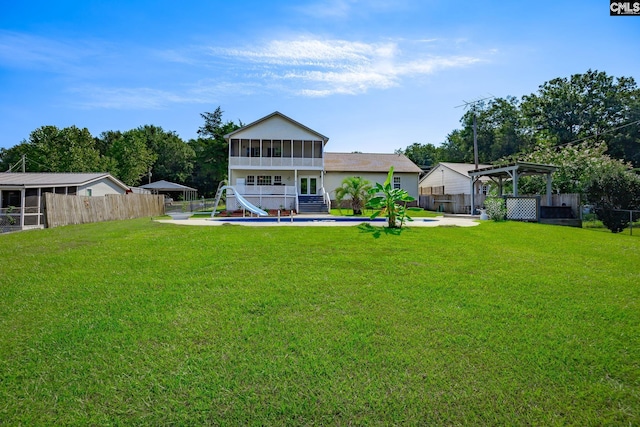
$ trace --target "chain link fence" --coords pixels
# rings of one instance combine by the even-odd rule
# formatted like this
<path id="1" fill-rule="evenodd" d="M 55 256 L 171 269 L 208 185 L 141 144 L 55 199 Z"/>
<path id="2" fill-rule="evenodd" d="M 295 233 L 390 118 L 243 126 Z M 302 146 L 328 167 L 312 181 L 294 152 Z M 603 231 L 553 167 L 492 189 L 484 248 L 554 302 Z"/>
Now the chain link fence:
<path id="1" fill-rule="evenodd" d="M 583 215 L 583 226 L 586 228 L 607 228 L 614 232 L 620 232 L 628 230 L 631 236 L 636 228 L 636 233 L 640 233 L 640 210 L 617 209 L 595 208 L 588 208 Z"/>

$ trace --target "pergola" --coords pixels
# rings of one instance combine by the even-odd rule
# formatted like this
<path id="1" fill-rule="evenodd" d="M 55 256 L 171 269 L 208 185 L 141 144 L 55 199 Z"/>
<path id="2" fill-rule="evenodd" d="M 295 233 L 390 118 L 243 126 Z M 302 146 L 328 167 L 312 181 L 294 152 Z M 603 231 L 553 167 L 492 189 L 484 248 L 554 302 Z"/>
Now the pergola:
<path id="1" fill-rule="evenodd" d="M 498 185 L 499 189 L 499 195 L 503 196 L 503 184 L 505 180 L 511 179 L 513 184 L 513 197 L 518 197 L 518 182 L 520 177 L 538 175 L 545 175 L 547 179 L 546 192 L 548 206 L 552 205 L 552 173 L 557 169 L 556 166 L 524 162 L 517 162 L 509 165 L 478 169 L 468 172 L 471 179 L 471 207 L 475 206 L 475 195 L 474 186 L 480 177 L 484 176 L 488 177 Z"/>

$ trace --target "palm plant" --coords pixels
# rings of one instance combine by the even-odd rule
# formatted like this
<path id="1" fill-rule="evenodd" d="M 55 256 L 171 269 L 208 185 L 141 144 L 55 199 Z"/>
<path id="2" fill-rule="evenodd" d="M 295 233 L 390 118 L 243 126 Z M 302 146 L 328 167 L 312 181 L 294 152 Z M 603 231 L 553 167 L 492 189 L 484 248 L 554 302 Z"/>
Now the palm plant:
<path id="1" fill-rule="evenodd" d="M 349 199 L 354 215 L 362 215 L 362 209 L 369 199 L 369 192 L 371 188 L 371 184 L 368 180 L 355 176 L 346 178 L 341 182 L 341 186 L 335 189 L 336 199 L 339 207 L 343 200 Z"/>
<path id="2" fill-rule="evenodd" d="M 375 187 L 368 190 L 373 197 L 368 201 L 367 207 L 377 210 L 371 216 L 371 220 L 382 214 L 388 218 L 388 228 L 401 228 L 405 221 L 414 221 L 408 214 L 409 210 L 421 210 L 417 208 L 406 207 L 407 203 L 415 201 L 414 197 L 410 196 L 406 190 L 398 188 L 393 188 L 393 167 L 391 167 L 384 184 L 376 183 Z"/>

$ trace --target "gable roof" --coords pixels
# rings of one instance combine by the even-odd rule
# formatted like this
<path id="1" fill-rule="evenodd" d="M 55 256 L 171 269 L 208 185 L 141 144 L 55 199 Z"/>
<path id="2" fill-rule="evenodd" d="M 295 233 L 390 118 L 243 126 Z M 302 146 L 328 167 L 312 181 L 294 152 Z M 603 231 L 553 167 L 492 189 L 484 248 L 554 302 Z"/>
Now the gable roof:
<path id="1" fill-rule="evenodd" d="M 90 184 L 92 182 L 105 178 L 109 179 L 122 188 L 128 191 L 129 187 L 108 173 L 27 173 L 0 173 L 0 186 L 37 187 L 49 187 L 74 186 Z"/>
<path id="2" fill-rule="evenodd" d="M 164 180 L 158 180 L 160 181 L 153 182 L 149 184 L 141 185 L 140 188 L 152 190 L 167 191 L 198 191 L 194 188 L 190 187 L 180 184 L 171 182 Z"/>
<path id="3" fill-rule="evenodd" d="M 420 184 L 424 181 L 437 170 L 441 167 L 446 168 L 458 174 L 466 179 L 470 179 L 472 177 L 468 174 L 476 169 L 475 164 L 460 163 L 446 162 L 440 162 L 427 173 L 420 179 Z M 488 167 L 492 167 L 491 165 L 479 164 L 478 168 L 482 169 Z M 490 180 L 487 178 L 483 178 L 480 180 L 485 181 Z"/>
<path id="4" fill-rule="evenodd" d="M 476 169 L 475 164 L 457 163 L 446 162 L 442 162 L 438 164 L 441 165 L 468 178 L 470 177 L 469 172 Z M 493 167 L 491 165 L 479 164 L 477 168 L 481 169 Z"/>
<path id="5" fill-rule="evenodd" d="M 392 166 L 394 167 L 394 172 L 413 173 L 420 173 L 423 171 L 403 154 L 360 153 L 335 153 L 325 152 L 324 159 L 325 171 L 330 172 L 382 172 L 387 173 Z"/>
<path id="6" fill-rule="evenodd" d="M 229 139 L 235 135 L 261 123 L 265 122 L 275 117 L 278 117 L 302 129 L 315 135 L 325 143 L 329 140 L 329 138 L 310 128 L 298 122 L 283 114 L 278 111 L 276 111 L 264 117 L 242 127 L 236 130 L 225 135 L 224 136 L 225 139 Z"/>

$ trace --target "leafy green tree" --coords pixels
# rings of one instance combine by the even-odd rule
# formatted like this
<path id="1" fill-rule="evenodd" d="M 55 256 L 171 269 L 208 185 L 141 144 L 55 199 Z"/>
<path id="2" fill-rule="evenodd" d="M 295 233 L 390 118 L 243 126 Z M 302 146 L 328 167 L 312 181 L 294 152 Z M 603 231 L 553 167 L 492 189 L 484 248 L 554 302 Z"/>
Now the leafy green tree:
<path id="1" fill-rule="evenodd" d="M 583 74 L 575 74 L 568 78 L 556 78 L 541 85 L 537 94 L 533 94 L 523 97 L 521 108 L 530 128 L 537 136 L 552 141 L 556 146 L 576 141 L 583 138 L 596 136 L 608 145 L 608 154 L 626 160 L 639 161 L 640 137 L 637 132 L 640 126 L 617 131 L 618 127 L 637 121 L 640 117 L 638 110 L 640 93 L 633 78 L 621 77 L 615 78 L 603 72 L 589 70 Z"/>
<path id="2" fill-rule="evenodd" d="M 369 198 L 369 191 L 372 187 L 370 182 L 368 180 L 358 177 L 347 177 L 342 180 L 341 186 L 335 189 L 336 200 L 340 206 L 344 199 L 349 199 L 354 215 L 361 215 L 363 207 Z"/>
<path id="3" fill-rule="evenodd" d="M 426 168 L 434 165 L 441 161 L 440 158 L 440 152 L 439 148 L 430 143 L 426 144 L 414 143 L 402 150 L 402 149 L 395 150 L 396 154 L 403 154 L 409 158 L 414 163 L 422 168 Z"/>
<path id="4" fill-rule="evenodd" d="M 144 133 L 139 129 L 134 129 L 123 133 L 110 131 L 102 134 L 102 139 L 107 140 L 109 145 L 106 148 L 106 157 L 110 159 L 111 173 L 128 185 L 135 186 L 140 185 L 143 177 L 147 175 L 152 165 L 158 156 L 147 147 Z"/>
<path id="5" fill-rule="evenodd" d="M 184 183 L 190 178 L 194 168 L 195 153 L 191 147 L 174 132 L 166 131 L 158 126 L 147 125 L 137 128 L 137 131 L 143 136 L 146 145 L 149 150 L 156 155 L 156 159 L 151 168 L 154 180 L 165 180 L 173 182 Z"/>
<path id="6" fill-rule="evenodd" d="M 505 98 L 496 98 L 489 101 L 476 104 L 473 109 L 467 110 L 461 119 L 462 129 L 455 130 L 448 135 L 446 141 L 441 147 L 441 161 L 474 163 L 474 115 L 475 117 L 479 163 L 490 163 L 506 156 L 512 155 L 521 151 L 530 145 L 532 139 L 529 135 L 519 108 L 519 102 L 514 96 Z"/>
<path id="7" fill-rule="evenodd" d="M 370 216 L 373 219 L 380 215 L 386 216 L 389 228 L 401 228 L 406 221 L 414 221 L 409 215 L 407 211 L 420 209 L 416 208 L 408 208 L 406 204 L 416 199 L 409 195 L 406 190 L 393 188 L 393 174 L 394 168 L 391 167 L 384 184 L 376 183 L 374 187 L 369 190 L 371 197 L 366 206 L 376 211 Z"/>
<path id="8" fill-rule="evenodd" d="M 214 112 L 207 112 L 200 115 L 204 120 L 204 124 L 198 130 L 199 138 L 190 140 L 188 144 L 193 150 L 195 154 L 194 168 L 190 184 L 199 190 L 199 193 L 209 196 L 215 195 L 214 194 L 219 182 L 227 178 L 228 166 L 228 144 L 223 136 L 238 129 L 242 126 L 242 123 L 237 124 L 230 121 L 223 123 L 222 118 L 223 111 L 218 106 Z"/>
<path id="9" fill-rule="evenodd" d="M 106 162 L 95 145 L 93 137 L 86 128 L 81 129 L 74 126 L 60 129 L 55 126 L 43 126 L 31 132 L 29 139 L 7 150 L 2 151 L 3 170 L 7 170 L 9 165 L 15 164 L 22 156 L 26 156 L 26 172 L 98 172 L 105 171 Z"/>
<path id="10" fill-rule="evenodd" d="M 622 232 L 628 225 L 630 217 L 629 212 L 619 211 L 622 210 L 640 210 L 640 177 L 629 171 L 617 171 L 617 172 L 605 175 L 598 176 L 591 182 L 586 191 L 588 201 L 592 203 L 596 209 L 596 213 L 603 223 L 608 228 L 614 233 Z"/>
<path id="11" fill-rule="evenodd" d="M 504 160 L 505 164 L 515 161 L 520 161 L 552 165 L 558 168 L 553 175 L 553 191 L 561 193 L 578 193 L 584 196 L 587 187 L 596 177 L 614 174 L 630 169 L 630 165 L 620 160 L 614 159 L 606 154 L 607 148 L 606 144 L 588 141 L 578 144 L 557 147 L 546 141 L 540 141 L 532 152 L 515 156 Z M 542 194 L 546 192 L 546 178 L 534 176 L 532 177 L 524 177 L 519 183 L 519 192 L 523 194 Z"/>

